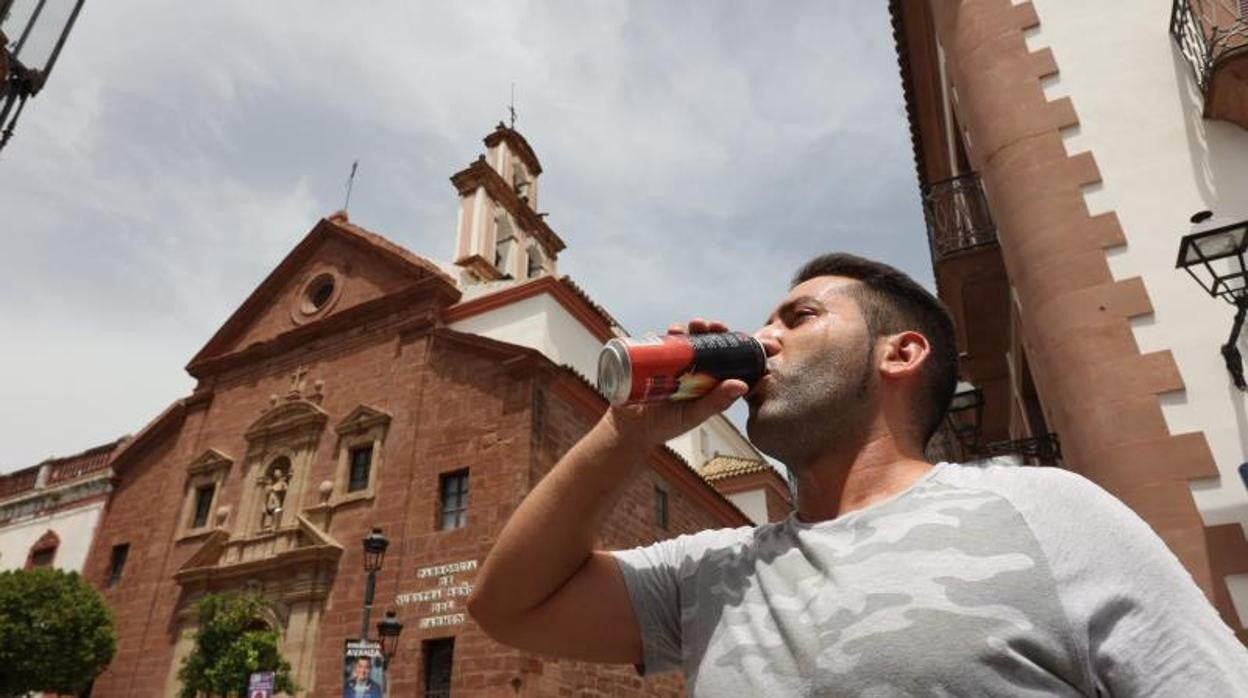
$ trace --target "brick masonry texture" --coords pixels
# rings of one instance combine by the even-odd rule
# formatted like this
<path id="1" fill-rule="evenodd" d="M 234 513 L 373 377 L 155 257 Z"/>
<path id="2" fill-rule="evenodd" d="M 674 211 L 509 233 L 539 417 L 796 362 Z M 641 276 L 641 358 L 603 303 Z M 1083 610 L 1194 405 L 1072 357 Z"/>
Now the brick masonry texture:
<path id="1" fill-rule="evenodd" d="M 373 624 L 387 608 L 397 608 L 405 627 L 391 676 L 393 695 L 417 695 L 423 687 L 422 641 L 454 635 L 453 695 L 675 696 L 683 693 L 682 679 L 675 675 L 641 680 L 631 667 L 600 666 L 524 654 L 492 642 L 471 620 L 445 627 L 419 628 L 420 617 L 466 611 L 461 597 L 434 614 L 426 602 L 396 606 L 396 595 L 433 588 L 439 580 L 420 574 L 422 568 L 460 561 L 482 561 L 508 517 L 531 488 L 597 419 L 596 396 L 569 399 L 564 372 L 530 351 L 446 331 L 421 321 L 429 307 L 418 303 L 378 319 L 317 335 L 295 348 L 201 376 L 196 399 L 118 461 L 116 484 L 84 572 L 100 589 L 115 615 L 119 645 L 114 661 L 95 683 L 94 696 L 164 696 L 189 605 L 199 593 L 240 588 L 239 579 L 184 588 L 173 575 L 206 545 L 207 535 L 177 538 L 188 485 L 187 465 L 211 447 L 232 459 L 215 506 L 228 508 L 222 527 L 233 536 L 243 530 L 244 494 L 256 486 L 244 435 L 270 405 L 271 396 L 288 393 L 293 372 L 306 370 L 304 393 L 323 380 L 319 407 L 329 415 L 314 447 L 301 488 L 286 495 L 286 510 L 304 513 L 322 503 L 318 485 L 337 476 L 338 433 L 332 427 L 362 404 L 391 415 L 377 459 L 374 496 L 332 505 L 325 533 L 344 548 L 329 578 L 316 630 L 306 651 L 312 653 L 305 695 L 341 695 L 343 641 L 359 634 L 365 582 L 360 541 L 375 526 L 392 540 L 376 588 Z M 603 547 L 630 547 L 727 523 L 722 511 L 709 511 L 688 482 L 668 482 L 652 467 L 624 491 L 602 534 Z M 297 274 L 226 350 L 235 351 L 295 327 L 287 309 L 317 265 L 335 266 L 347 286 L 333 313 L 349 312 L 352 300 L 400 289 L 402 279 L 368 254 L 327 245 Z M 468 468 L 470 492 L 466 527 L 437 531 L 439 475 Z M 110 549 L 129 542 L 130 556 L 119 584 L 106 587 Z M 668 491 L 669 525 L 660 529 L 654 515 L 654 487 Z M 473 570 L 449 574 L 454 584 L 472 583 Z"/>

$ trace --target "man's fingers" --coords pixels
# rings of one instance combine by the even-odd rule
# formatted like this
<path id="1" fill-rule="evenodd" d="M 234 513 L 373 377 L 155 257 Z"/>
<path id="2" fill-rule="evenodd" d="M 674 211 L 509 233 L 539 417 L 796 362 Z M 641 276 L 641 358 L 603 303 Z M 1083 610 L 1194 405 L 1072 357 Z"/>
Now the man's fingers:
<path id="1" fill-rule="evenodd" d="M 687 325 L 678 323 L 670 324 L 667 330 L 667 334 L 671 335 L 678 334 L 685 334 L 715 332 L 726 332 L 730 330 L 723 322 L 717 321 L 710 321 L 700 318 L 693 318 Z"/>
<path id="2" fill-rule="evenodd" d="M 721 382 L 717 385 L 706 395 L 694 401 L 688 405 L 689 424 L 687 428 L 692 428 L 714 415 L 724 411 L 736 400 L 748 392 L 748 386 L 744 381 L 733 379 Z"/>

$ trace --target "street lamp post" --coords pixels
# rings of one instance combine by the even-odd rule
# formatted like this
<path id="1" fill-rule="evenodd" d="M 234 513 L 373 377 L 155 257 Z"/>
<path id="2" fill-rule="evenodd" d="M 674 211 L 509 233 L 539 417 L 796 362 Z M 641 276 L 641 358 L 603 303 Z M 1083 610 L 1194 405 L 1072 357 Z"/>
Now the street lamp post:
<path id="1" fill-rule="evenodd" d="M 21 3 L 14 0 L 0 0 L 0 150 L 8 142 L 28 98 L 37 95 L 46 82 L 83 5 L 84 0 L 27 0 Z"/>
<path id="2" fill-rule="evenodd" d="M 384 556 L 390 541 L 382 533 L 381 528 L 374 528 L 369 535 L 363 539 L 364 561 L 364 567 L 367 577 L 364 601 L 364 607 L 361 640 L 367 640 L 371 610 L 374 598 L 376 573 L 381 570 L 384 562 Z"/>

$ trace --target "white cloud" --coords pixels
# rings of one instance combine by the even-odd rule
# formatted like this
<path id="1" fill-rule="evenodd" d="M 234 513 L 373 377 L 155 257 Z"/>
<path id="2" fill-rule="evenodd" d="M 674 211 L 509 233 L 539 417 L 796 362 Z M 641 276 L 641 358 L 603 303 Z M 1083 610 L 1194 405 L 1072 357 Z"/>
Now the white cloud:
<path id="1" fill-rule="evenodd" d="M 173 3 L 120 1 L 87 4 L 45 92 L 30 103 L 14 138 L 0 157 L 0 318 L 13 341 L 0 342 L 0 418 L 13 429 L 0 450 L 0 471 L 28 465 L 52 453 L 70 453 L 136 429 L 193 385 L 181 367 L 319 217 L 341 206 L 349 164 L 360 159 L 351 218 L 426 256 L 446 259 L 453 244 L 455 197 L 446 177 L 476 158 L 482 136 L 502 118 L 514 81 L 521 127 L 544 164 L 541 207 L 568 245 L 560 266 L 633 330 L 657 329 L 691 314 L 707 314 L 750 328 L 764 316 L 796 266 L 813 254 L 838 247 L 875 255 L 931 281 L 889 24 L 882 3 L 783 3 L 539 2 L 405 3 L 255 2 Z"/>

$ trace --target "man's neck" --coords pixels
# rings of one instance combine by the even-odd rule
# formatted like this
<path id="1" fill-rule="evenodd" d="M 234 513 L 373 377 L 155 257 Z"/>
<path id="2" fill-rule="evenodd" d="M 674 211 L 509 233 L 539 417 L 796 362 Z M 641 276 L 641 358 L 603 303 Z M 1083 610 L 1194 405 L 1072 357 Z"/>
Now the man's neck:
<path id="1" fill-rule="evenodd" d="M 923 458 L 921 453 L 901 446 L 888 432 L 870 439 L 850 453 L 827 452 L 806 466 L 793 471 L 798 495 L 797 511 L 800 521 L 811 523 L 830 520 L 889 498 L 908 489 L 934 467 Z"/>

